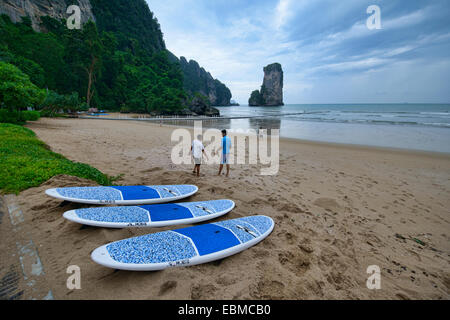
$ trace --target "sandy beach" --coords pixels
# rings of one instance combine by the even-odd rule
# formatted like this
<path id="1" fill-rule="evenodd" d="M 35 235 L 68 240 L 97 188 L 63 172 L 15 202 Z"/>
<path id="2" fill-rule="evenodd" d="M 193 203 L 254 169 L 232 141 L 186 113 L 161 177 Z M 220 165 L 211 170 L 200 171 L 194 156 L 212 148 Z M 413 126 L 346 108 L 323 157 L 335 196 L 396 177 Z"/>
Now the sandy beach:
<path id="1" fill-rule="evenodd" d="M 195 201 L 229 198 L 236 202 L 236 209 L 218 220 L 261 214 L 272 217 L 276 223 L 273 233 L 261 243 L 241 253 L 220 261 L 191 267 L 173 268 L 158 272 L 137 272 L 117 271 L 95 264 L 90 258 L 90 251 L 106 243 L 134 236 L 166 230 L 171 228 L 113 230 L 81 226 L 63 219 L 62 214 L 66 211 L 85 206 L 74 204 L 61 206 L 61 202 L 44 195 L 46 188 L 93 185 L 90 181 L 67 176 L 57 176 L 37 188 L 29 189 L 19 194 L 17 200 L 25 217 L 21 232 L 31 237 L 38 251 L 45 274 L 46 290 L 51 289 L 55 299 L 450 299 L 450 155 L 329 144 L 282 139 L 280 145 L 280 170 L 276 176 L 261 176 L 257 165 L 234 165 L 229 178 L 216 176 L 217 166 L 202 166 L 201 178 L 192 176 L 192 166 L 172 164 L 170 155 L 173 144 L 169 138 L 174 128 L 145 122 L 77 119 L 42 119 L 27 126 L 54 151 L 72 160 L 89 164 L 112 176 L 122 175 L 116 183 L 124 185 L 178 184 L 196 184 L 200 191 L 188 200 Z M 369 290 L 366 286 L 367 277 L 366 268 L 377 264 L 381 270 L 381 290 Z M 68 265 L 78 265 L 81 270 L 81 290 L 69 290 L 66 286 Z M 2 252 L 14 252 L 14 239 L 5 239 L 8 234 L 2 233 Z M 25 298 L 32 296 L 31 290 L 42 290 L 38 285 L 31 289 L 22 282 Z"/>

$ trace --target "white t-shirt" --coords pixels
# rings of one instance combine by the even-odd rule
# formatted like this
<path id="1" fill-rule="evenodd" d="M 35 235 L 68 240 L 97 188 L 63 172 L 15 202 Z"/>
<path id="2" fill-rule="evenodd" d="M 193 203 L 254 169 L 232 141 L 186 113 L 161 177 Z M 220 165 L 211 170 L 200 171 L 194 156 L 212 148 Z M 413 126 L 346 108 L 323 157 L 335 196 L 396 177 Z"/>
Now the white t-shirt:
<path id="1" fill-rule="evenodd" d="M 204 149 L 204 147 L 202 143 L 198 140 L 194 140 L 192 143 L 192 154 L 194 158 L 202 158 L 202 152 Z"/>

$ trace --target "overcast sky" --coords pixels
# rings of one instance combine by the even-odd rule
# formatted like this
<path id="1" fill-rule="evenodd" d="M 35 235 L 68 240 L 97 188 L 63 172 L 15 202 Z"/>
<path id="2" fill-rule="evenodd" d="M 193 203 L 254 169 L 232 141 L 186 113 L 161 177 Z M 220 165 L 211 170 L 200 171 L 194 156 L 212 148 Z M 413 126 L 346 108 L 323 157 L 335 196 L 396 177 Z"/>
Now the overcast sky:
<path id="1" fill-rule="evenodd" d="M 261 87 L 263 76 L 263 67 L 276 61 L 283 65 L 285 103 L 388 103 L 417 102 L 450 103 L 450 0 L 444 0 L 340 0 L 148 0 L 149 6 L 160 22 L 167 48 L 176 55 L 196 60 L 200 65 L 229 87 L 235 100 L 242 104 L 247 104 L 251 91 Z M 381 29 L 368 30 L 366 22 L 371 15 L 366 12 L 369 5 L 378 5 L 381 10 Z"/>

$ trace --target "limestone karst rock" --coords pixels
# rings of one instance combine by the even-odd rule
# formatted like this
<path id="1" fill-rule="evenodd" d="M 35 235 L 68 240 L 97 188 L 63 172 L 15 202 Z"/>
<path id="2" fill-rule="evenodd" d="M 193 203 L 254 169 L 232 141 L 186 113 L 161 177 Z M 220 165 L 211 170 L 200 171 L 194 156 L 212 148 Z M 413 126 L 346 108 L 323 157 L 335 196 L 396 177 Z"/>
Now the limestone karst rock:
<path id="1" fill-rule="evenodd" d="M 253 91 L 249 100 L 249 106 L 280 106 L 284 105 L 283 100 L 283 72 L 281 64 L 277 63 L 268 65 L 264 69 L 264 76 L 263 85 L 261 86 L 261 90 L 257 90 Z"/>

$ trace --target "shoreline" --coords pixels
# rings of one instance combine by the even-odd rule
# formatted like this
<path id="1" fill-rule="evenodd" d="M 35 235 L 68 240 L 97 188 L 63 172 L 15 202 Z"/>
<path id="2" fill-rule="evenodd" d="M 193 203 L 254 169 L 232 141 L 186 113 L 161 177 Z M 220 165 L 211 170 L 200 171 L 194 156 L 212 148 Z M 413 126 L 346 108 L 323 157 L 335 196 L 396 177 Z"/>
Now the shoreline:
<path id="1" fill-rule="evenodd" d="M 281 140 L 288 142 L 297 143 L 295 142 L 314 145 L 327 147 L 346 148 L 350 151 L 362 150 L 371 151 L 392 152 L 407 155 L 421 156 L 428 157 L 428 156 L 433 157 L 441 158 L 450 160 L 450 153 L 433 151 L 422 150 L 402 148 L 398 148 L 381 146 L 363 145 L 355 144 L 339 143 L 320 141 L 291 138 L 280 137 L 280 141 Z"/>
<path id="2" fill-rule="evenodd" d="M 17 203 L 23 213 L 22 230 L 31 237 L 37 248 L 46 276 L 46 290 L 50 288 L 55 299 L 328 299 L 450 299 L 450 234 L 450 160 L 448 156 L 310 142 L 300 142 L 295 139 L 280 139 L 280 170 L 276 176 L 259 176 L 260 165 L 232 165 L 230 178 L 217 177 L 217 166 L 203 165 L 200 178 L 193 177 L 191 165 L 173 165 L 170 160 L 172 127 L 136 122 L 111 122 L 77 119 L 43 119 L 28 125 L 51 149 L 73 161 L 84 162 L 110 175 L 124 174 L 117 183 L 124 185 L 196 184 L 200 191 L 187 201 L 231 199 L 237 204 L 232 212 L 212 222 L 258 214 L 272 217 L 276 224 L 273 233 L 258 245 L 219 262 L 152 273 L 118 272 L 95 264 L 89 257 L 92 250 L 107 243 L 135 236 L 167 230 L 174 228 L 112 230 L 99 228 L 84 228 L 63 218 L 63 212 L 81 207 L 71 203 L 61 206 L 61 202 L 44 195 L 46 188 L 93 185 L 91 181 L 67 176 L 56 176 L 39 187 L 26 190 L 18 195 Z M 82 272 L 82 290 L 68 290 L 65 285 L 67 277 L 66 270 L 69 265 L 78 265 Z M 366 268 L 371 265 L 379 265 L 382 277 L 382 290 L 368 290 Z M 425 245 L 417 244 L 412 238 L 420 239 Z"/>
<path id="3" fill-rule="evenodd" d="M 247 117 L 229 117 L 225 118 L 219 117 L 181 118 L 165 118 L 157 119 L 159 118 L 143 119 L 124 118 L 88 117 L 79 117 L 79 119 L 92 120 L 128 121 L 133 121 L 146 123 L 159 126 L 161 125 L 156 123 L 162 121 L 162 126 L 176 128 L 186 128 L 188 129 L 193 128 L 193 125 L 177 124 L 164 123 L 164 122 L 177 121 L 216 121 L 238 119 L 266 118 L 269 116 L 261 116 Z M 340 142 L 335 142 L 315 140 L 311 140 L 299 138 L 285 137 L 280 137 L 280 140 L 293 141 L 298 141 L 304 143 L 316 143 L 320 145 L 325 144 L 345 147 L 364 148 L 379 150 L 384 150 L 396 152 L 408 152 L 414 154 L 420 154 L 427 155 L 425 154 L 435 155 L 450 156 L 450 152 L 407 148 L 384 146 L 379 146 L 375 145 Z M 407 127 L 416 128 L 415 126 L 402 125 Z M 204 129 L 213 129 L 213 127 L 204 127 Z"/>

